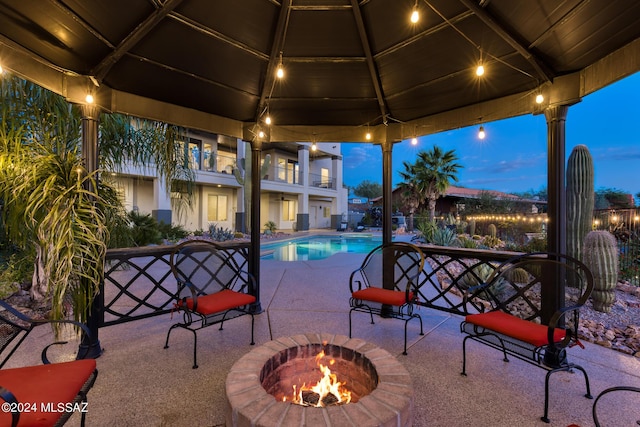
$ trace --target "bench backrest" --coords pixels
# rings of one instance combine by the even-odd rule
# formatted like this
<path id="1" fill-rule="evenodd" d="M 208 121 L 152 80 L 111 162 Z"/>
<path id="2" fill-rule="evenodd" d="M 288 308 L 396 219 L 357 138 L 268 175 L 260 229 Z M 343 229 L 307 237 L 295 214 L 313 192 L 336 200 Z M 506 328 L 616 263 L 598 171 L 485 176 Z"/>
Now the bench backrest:
<path id="1" fill-rule="evenodd" d="M 178 283 L 177 298 L 192 296 L 189 287 L 195 288 L 197 295 L 206 295 L 226 289 L 253 294 L 253 281 L 249 273 L 241 269 L 232 252 L 210 241 L 188 241 L 177 245 L 170 257 L 170 264 L 172 272 Z"/>
<path id="2" fill-rule="evenodd" d="M 382 288 L 385 278 L 392 282 L 395 290 L 406 291 L 408 283 L 413 287 L 418 286 L 418 278 L 424 266 L 424 256 L 418 247 L 409 243 L 399 242 L 392 242 L 392 243 L 380 245 L 372 250 L 366 257 L 359 270 L 368 286 Z"/>
<path id="3" fill-rule="evenodd" d="M 498 309 L 524 319 L 538 323 L 547 324 L 549 319 L 544 320 L 545 316 L 542 311 L 541 300 L 541 292 L 545 289 L 560 289 L 555 282 L 561 280 L 564 286 L 564 295 L 555 295 L 561 308 L 581 307 L 587 301 L 593 288 L 593 276 L 587 267 L 580 261 L 567 255 L 546 253 L 536 253 L 517 256 L 498 265 L 487 281 L 489 285 L 475 295 L 488 301 L 492 309 Z M 569 317 L 563 320 L 572 328 L 577 328 L 578 316 L 578 310 L 574 310 Z M 542 286 L 550 281 L 554 286 Z"/>

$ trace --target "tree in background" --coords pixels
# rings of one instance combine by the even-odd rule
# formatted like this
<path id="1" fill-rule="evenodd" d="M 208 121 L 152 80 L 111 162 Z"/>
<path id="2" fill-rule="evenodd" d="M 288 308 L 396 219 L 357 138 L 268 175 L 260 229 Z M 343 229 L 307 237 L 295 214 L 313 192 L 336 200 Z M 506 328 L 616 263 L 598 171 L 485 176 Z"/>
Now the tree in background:
<path id="1" fill-rule="evenodd" d="M 634 203 L 633 196 L 630 194 L 622 190 L 613 188 L 601 188 L 596 191 L 596 209 L 617 209 L 634 208 Z"/>
<path id="2" fill-rule="evenodd" d="M 419 152 L 415 163 L 403 162 L 404 170 L 400 172 L 400 176 L 403 181 L 401 185 L 405 191 L 412 192 L 421 204 L 426 201 L 429 217 L 432 222 L 435 218 L 435 212 L 436 200 L 444 194 L 451 183 L 458 181 L 457 173 L 462 166 L 457 163 L 458 159 L 453 149 L 445 152 L 438 146 L 433 146 L 432 150 Z"/>
<path id="3" fill-rule="evenodd" d="M 360 182 L 357 186 L 353 188 L 353 194 L 360 197 L 371 199 L 382 196 L 382 187 L 379 183 L 367 180 L 363 180 L 365 181 Z"/>
<path id="4" fill-rule="evenodd" d="M 103 263 L 111 229 L 126 222 L 124 209 L 115 189 L 97 178 L 101 170 L 87 174 L 81 152 L 81 110 L 60 96 L 29 82 L 4 73 L 0 83 L 0 201 L 2 205 L 2 240 L 5 245 L 18 248 L 20 255 L 31 260 L 34 268 L 30 294 L 34 300 L 51 299 L 51 318 L 60 319 L 66 316 L 65 301 L 71 300 L 75 319 L 86 323 L 89 307 L 99 288 L 103 273 Z M 126 160 L 137 166 L 153 164 L 158 173 L 168 179 L 188 179 L 190 175 L 180 155 L 183 131 L 176 127 L 160 123 L 134 120 L 126 115 L 101 115 L 99 131 L 100 145 L 100 164 L 115 171 Z"/>

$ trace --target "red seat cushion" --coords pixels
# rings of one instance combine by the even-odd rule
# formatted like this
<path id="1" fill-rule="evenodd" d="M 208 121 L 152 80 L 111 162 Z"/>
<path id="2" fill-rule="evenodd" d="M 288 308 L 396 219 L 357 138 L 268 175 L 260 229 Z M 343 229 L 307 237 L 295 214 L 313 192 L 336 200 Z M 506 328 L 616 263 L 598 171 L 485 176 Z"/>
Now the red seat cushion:
<path id="1" fill-rule="evenodd" d="M 75 399 L 82 387 L 96 368 L 96 361 L 91 359 L 66 362 L 0 370 L 0 385 L 10 391 L 20 403 L 29 405 L 30 412 L 21 412 L 18 426 L 52 426 L 64 414 L 58 411 L 57 404 L 71 402 Z M 11 412 L 0 411 L 0 425 L 5 426 L 11 425 Z M 53 405 L 52 411 L 45 411 L 46 407 L 41 407 L 41 403 Z M 30 405 L 36 404 L 35 409 Z"/>
<path id="2" fill-rule="evenodd" d="M 405 292 L 401 291 L 391 290 L 380 288 L 370 287 L 352 293 L 352 298 L 368 301 L 391 305 L 396 306 L 400 306 L 407 303 Z M 409 300 L 413 299 L 413 293 L 409 292 Z"/>
<path id="3" fill-rule="evenodd" d="M 548 344 L 548 327 L 529 321 L 517 317 L 501 311 L 491 311 L 491 312 L 469 315 L 465 318 L 466 322 L 494 331 L 501 334 L 533 345 L 537 347 Z M 555 328 L 554 333 L 554 342 L 558 342 L 565 338 L 566 333 L 565 329 Z"/>
<path id="4" fill-rule="evenodd" d="M 197 307 L 196 311 L 201 314 L 206 315 L 212 314 L 247 305 L 256 302 L 256 297 L 251 295 L 234 291 L 227 289 L 214 293 L 197 297 Z M 191 310 L 193 309 L 193 302 L 192 298 L 186 298 L 186 306 Z M 180 301 L 178 305 L 182 305 L 182 301 Z"/>

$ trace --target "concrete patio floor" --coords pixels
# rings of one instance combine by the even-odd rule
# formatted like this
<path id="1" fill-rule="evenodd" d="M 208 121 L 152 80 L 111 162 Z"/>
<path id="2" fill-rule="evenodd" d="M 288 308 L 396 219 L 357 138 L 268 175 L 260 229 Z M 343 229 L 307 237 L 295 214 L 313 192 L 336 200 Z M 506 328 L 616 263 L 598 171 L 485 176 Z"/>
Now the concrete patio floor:
<path id="1" fill-rule="evenodd" d="M 105 353 L 97 360 L 99 374 L 95 385 L 88 395 L 87 426 L 224 426 L 226 413 L 225 378 L 234 362 L 254 347 L 250 346 L 250 318 L 246 316 L 226 323 L 223 332 L 214 327 L 199 331 L 198 354 L 199 369 L 192 369 L 192 333 L 178 329 L 172 335 L 169 349 L 163 349 L 166 333 L 172 322 L 170 314 L 101 329 L 100 340 Z M 459 331 L 460 317 L 429 309 L 421 308 L 426 334 L 420 337 L 417 321 L 409 324 L 409 355 L 402 356 L 403 333 L 402 322 L 391 319 L 377 319 L 373 326 L 365 314 L 354 314 L 353 336 L 367 340 L 396 355 L 412 376 L 415 392 L 414 426 L 544 426 L 540 418 L 543 412 L 545 371 L 515 359 L 508 363 L 502 361 L 501 353 L 473 342 L 468 345 L 468 377 L 461 376 L 462 354 L 462 336 Z M 307 333 L 324 333 L 348 335 L 349 273 L 360 265 L 364 254 L 337 254 L 325 260 L 292 262 L 261 261 L 261 300 L 264 311 L 256 317 L 255 334 L 257 346 L 278 337 Z M 640 387 L 640 360 L 590 343 L 585 343 L 585 349 L 570 349 L 570 358 L 585 368 L 589 374 L 594 397 L 608 387 L 623 385 Z M 594 400 L 584 398 L 585 385 L 581 374 L 558 373 L 551 377 L 550 412 L 551 426 L 593 426 L 591 411 Z M 599 403 L 600 420 L 607 426 L 634 425 L 639 418 L 640 397 L 622 393 L 609 395 Z M 35 357 L 26 354 L 31 344 L 27 344 L 11 362 L 18 365 Z M 75 415 L 67 425 L 79 425 L 79 418 Z M 40 336 L 35 333 L 28 340 L 38 342 Z"/>

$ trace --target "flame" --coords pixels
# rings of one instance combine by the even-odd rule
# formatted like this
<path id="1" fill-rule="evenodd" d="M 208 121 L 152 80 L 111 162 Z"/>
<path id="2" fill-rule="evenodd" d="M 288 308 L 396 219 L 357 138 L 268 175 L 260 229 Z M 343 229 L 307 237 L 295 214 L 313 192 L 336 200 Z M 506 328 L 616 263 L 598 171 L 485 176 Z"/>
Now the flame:
<path id="1" fill-rule="evenodd" d="M 345 403 L 350 403 L 351 399 L 351 392 L 344 387 L 345 383 L 338 381 L 336 374 L 332 373 L 329 367 L 320 363 L 322 358 L 326 356 L 323 350 L 314 358 L 323 376 L 315 385 L 307 386 L 304 383 L 299 389 L 294 385 L 293 387 L 292 402 L 300 405 L 320 407 L 325 406 L 323 400 L 330 394 L 336 398 L 336 404 Z M 310 391 L 320 395 L 317 404 L 311 405 L 303 399 L 303 391 Z M 335 360 L 331 359 L 328 365 L 335 365 Z M 282 400 L 287 401 L 286 397 Z"/>

